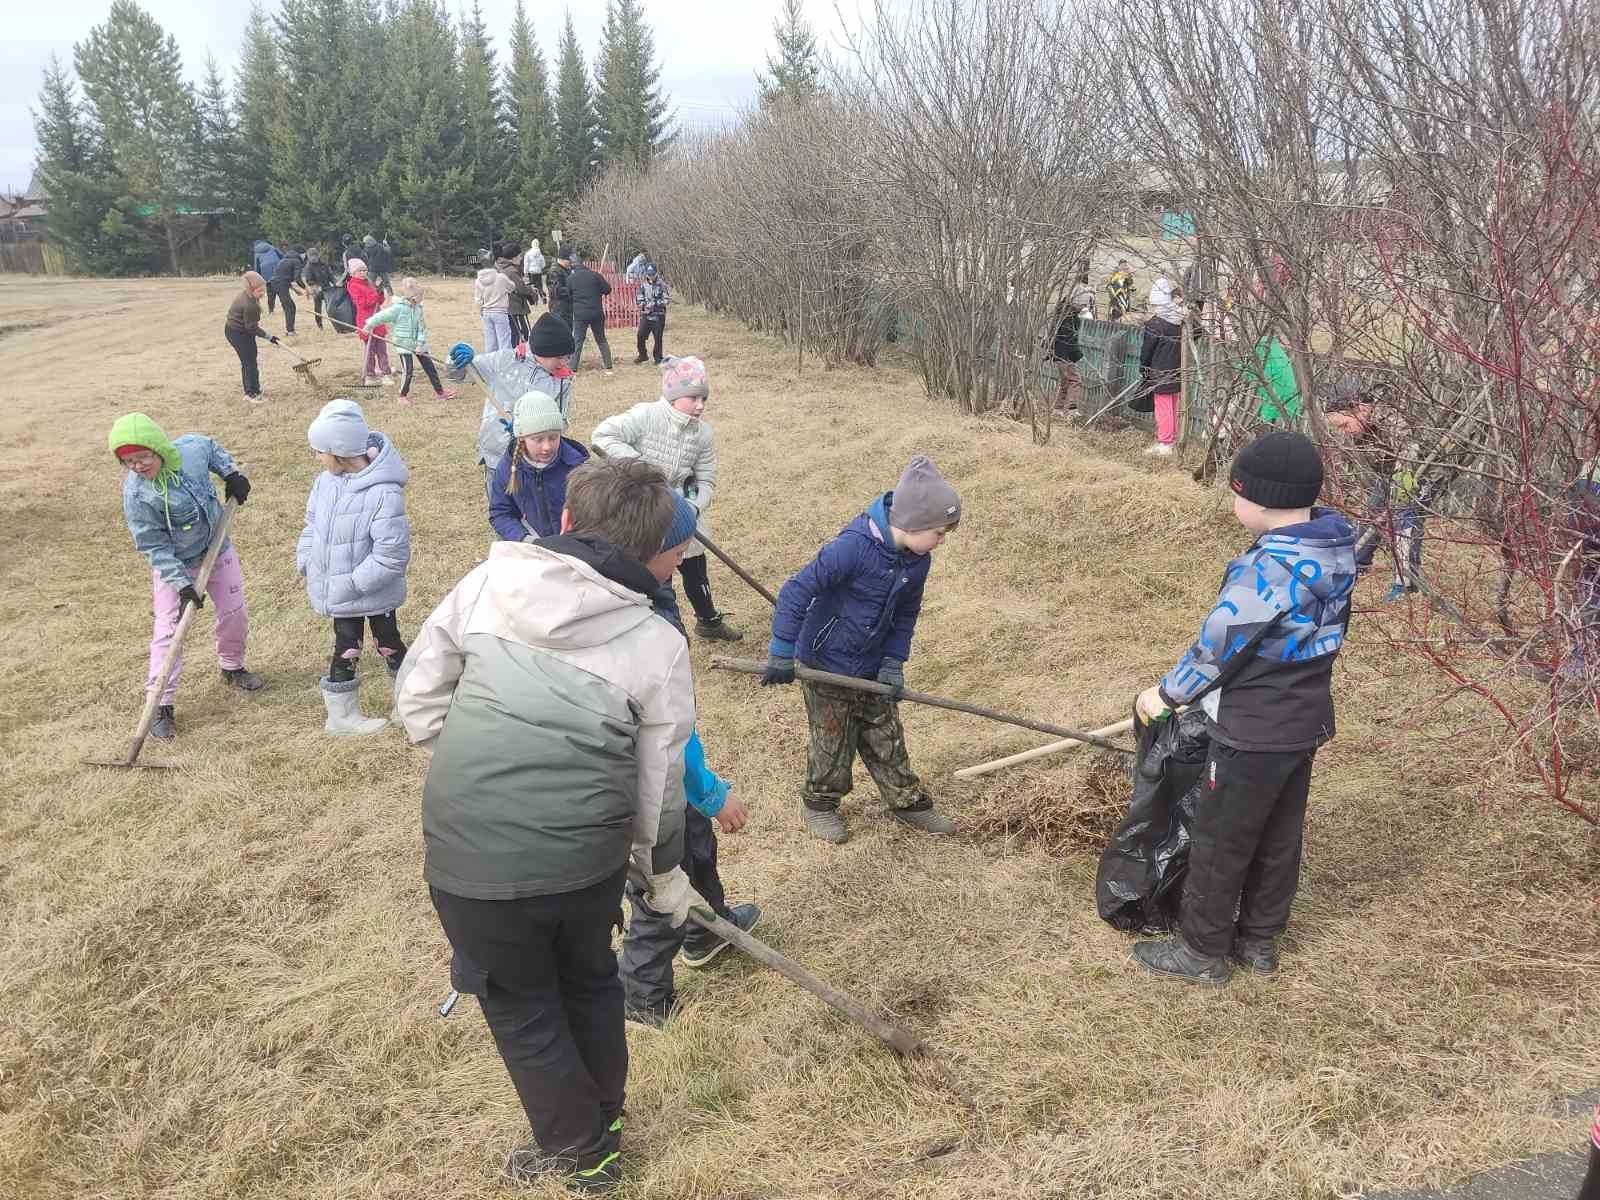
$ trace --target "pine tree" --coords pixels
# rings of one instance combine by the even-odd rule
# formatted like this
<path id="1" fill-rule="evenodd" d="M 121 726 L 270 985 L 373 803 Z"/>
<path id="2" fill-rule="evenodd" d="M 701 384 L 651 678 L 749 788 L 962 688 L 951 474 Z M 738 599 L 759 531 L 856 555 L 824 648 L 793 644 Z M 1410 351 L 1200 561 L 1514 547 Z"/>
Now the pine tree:
<path id="1" fill-rule="evenodd" d="M 669 140 L 667 104 L 659 87 L 659 69 L 654 62 L 653 34 L 644 20 L 641 0 L 609 0 L 597 68 L 595 106 L 601 162 L 606 165 L 622 163 L 644 168 Z"/>
<path id="2" fill-rule="evenodd" d="M 768 74 L 757 73 L 761 101 L 765 106 L 781 100 L 802 101 L 814 96 L 821 90 L 819 82 L 821 64 L 813 32 L 803 13 L 801 0 L 784 0 L 783 14 L 774 23 L 774 34 L 777 41 L 777 57 L 767 57 Z"/>
<path id="3" fill-rule="evenodd" d="M 181 54 L 174 38 L 132 0 L 113 0 L 106 22 L 92 29 L 87 39 L 73 48 L 77 73 L 115 164 L 127 181 L 131 196 L 164 228 L 171 269 L 181 275 L 178 253 L 178 218 L 189 207 L 197 115 L 193 94 L 183 78 Z"/>
<path id="4" fill-rule="evenodd" d="M 523 0 L 516 0 L 510 38 L 511 61 L 508 79 L 509 121 L 515 139 L 516 153 L 514 174 L 518 188 L 515 199 L 518 227 L 529 235 L 549 227 L 550 173 L 553 126 L 546 65 L 526 17 Z"/>
<path id="5" fill-rule="evenodd" d="M 196 97 L 198 116 L 193 154 L 194 167 L 193 188 L 196 206 L 203 211 L 221 211 L 227 214 L 222 226 L 226 232 L 230 258 L 239 258 L 256 223 L 256 212 L 237 121 L 230 105 L 228 91 L 216 61 L 208 53 L 204 79 Z"/>
<path id="6" fill-rule="evenodd" d="M 573 201 L 592 176 L 596 166 L 596 125 L 591 87 L 569 12 L 567 16 L 559 50 L 554 137 L 550 175 L 553 205 Z"/>
<path id="7" fill-rule="evenodd" d="M 470 19 L 463 18 L 461 36 L 464 127 L 464 158 L 471 182 L 461 217 L 473 232 L 496 237 L 505 232 L 505 224 L 513 219 L 517 180 L 512 176 L 516 147 L 507 127 L 506 106 L 500 83 L 495 49 L 491 46 L 478 1 L 474 0 Z"/>
<path id="8" fill-rule="evenodd" d="M 271 168 L 270 139 L 283 91 L 278 52 L 268 20 L 259 1 L 252 6 L 235 79 L 234 103 L 240 151 L 238 160 L 239 232 L 247 241 L 260 233 L 261 212 L 267 200 Z"/>

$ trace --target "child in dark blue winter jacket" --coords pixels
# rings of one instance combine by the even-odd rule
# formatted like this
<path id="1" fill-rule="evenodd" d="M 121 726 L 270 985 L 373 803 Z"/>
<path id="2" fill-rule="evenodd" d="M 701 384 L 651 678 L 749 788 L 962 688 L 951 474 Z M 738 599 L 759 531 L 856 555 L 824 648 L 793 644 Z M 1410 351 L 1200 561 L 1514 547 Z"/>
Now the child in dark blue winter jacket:
<path id="1" fill-rule="evenodd" d="M 928 457 L 916 456 L 906 468 L 894 490 L 881 496 L 783 586 L 779 594 L 763 685 L 793 683 L 796 661 L 815 669 L 877 681 L 899 690 L 931 563 L 931 554 L 960 521 L 960 497 Z M 838 845 L 849 837 L 837 808 L 850 789 L 853 761 L 858 752 L 894 817 L 920 831 L 953 832 L 954 824 L 933 810 L 933 803 L 910 766 L 895 693 L 873 694 L 807 682 L 801 684 L 808 714 L 810 741 L 802 810 L 807 830 L 821 839 Z"/>
<path id="2" fill-rule="evenodd" d="M 567 481 L 573 469 L 588 461 L 590 454 L 582 444 L 563 436 L 568 423 L 555 397 L 541 391 L 529 391 L 518 400 L 514 411 L 513 438 L 492 473 L 489 489 L 489 519 L 498 538 L 510 541 L 532 541 L 560 534 L 560 517 L 565 504 Z"/>
<path id="3" fill-rule="evenodd" d="M 1330 676 L 1351 615 L 1350 598 L 1357 576 L 1353 528 L 1339 513 L 1315 507 L 1324 473 L 1316 446 L 1298 433 L 1268 432 L 1239 452 L 1230 475 L 1235 517 L 1257 540 L 1224 570 L 1220 595 L 1194 644 L 1159 684 L 1140 694 L 1136 707 L 1141 720 L 1163 720 L 1173 708 L 1199 703 L 1207 715 L 1211 746 L 1196 816 L 1177 938 L 1136 944 L 1135 959 L 1154 973 L 1219 985 L 1227 980 L 1230 960 L 1267 975 L 1278 969 L 1277 938 L 1286 926 L 1298 882 L 1305 811 L 1315 753 L 1335 732 Z"/>

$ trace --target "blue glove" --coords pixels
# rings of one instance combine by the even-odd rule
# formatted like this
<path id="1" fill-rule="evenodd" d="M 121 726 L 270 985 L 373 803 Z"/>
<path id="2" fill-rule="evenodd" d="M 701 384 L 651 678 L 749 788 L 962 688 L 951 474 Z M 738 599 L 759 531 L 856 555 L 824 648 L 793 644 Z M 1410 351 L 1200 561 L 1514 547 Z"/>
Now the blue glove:
<path id="1" fill-rule="evenodd" d="M 884 658 L 881 663 L 877 676 L 877 681 L 893 689 L 890 694 L 892 699 L 898 699 L 903 691 L 904 687 L 904 665 L 902 661 L 892 658 Z"/>
<path id="2" fill-rule="evenodd" d="M 505 419 L 501 417 L 500 424 L 508 435 L 514 436 L 514 429 L 513 422 Z"/>
<path id="3" fill-rule="evenodd" d="M 452 346 L 449 352 L 449 359 L 453 366 L 459 369 L 464 369 L 472 363 L 475 355 L 472 347 L 464 342 L 458 342 Z"/>

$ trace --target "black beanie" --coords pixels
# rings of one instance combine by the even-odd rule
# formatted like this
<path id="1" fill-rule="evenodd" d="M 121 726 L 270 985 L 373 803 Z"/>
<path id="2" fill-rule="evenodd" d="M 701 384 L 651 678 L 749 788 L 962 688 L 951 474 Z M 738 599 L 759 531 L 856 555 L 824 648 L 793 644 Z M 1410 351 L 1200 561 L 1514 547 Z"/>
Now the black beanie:
<path id="1" fill-rule="evenodd" d="M 533 355 L 543 357 L 557 357 L 569 355 L 574 351 L 575 344 L 570 327 L 553 313 L 546 312 L 531 327 L 528 340 L 529 347 Z"/>
<path id="2" fill-rule="evenodd" d="M 1263 434 L 1239 452 L 1234 461 L 1230 475 L 1230 485 L 1233 491 L 1248 500 L 1269 509 L 1289 509 L 1310 508 L 1318 498 L 1323 480 L 1323 464 L 1315 445 L 1300 433 L 1272 431 Z"/>

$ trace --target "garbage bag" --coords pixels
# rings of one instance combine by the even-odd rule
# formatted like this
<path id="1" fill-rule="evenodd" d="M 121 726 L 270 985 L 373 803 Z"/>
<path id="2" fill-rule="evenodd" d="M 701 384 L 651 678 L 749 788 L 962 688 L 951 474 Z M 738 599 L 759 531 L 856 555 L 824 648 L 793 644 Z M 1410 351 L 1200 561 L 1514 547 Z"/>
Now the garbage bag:
<path id="1" fill-rule="evenodd" d="M 343 333 L 354 332 L 356 315 L 354 303 L 344 284 L 324 288 L 324 307 L 336 332 Z"/>
<path id="2" fill-rule="evenodd" d="M 1096 902 L 1100 917 L 1116 928 L 1127 931 L 1162 932 L 1175 928 L 1187 869 L 1194 818 L 1210 744 L 1205 714 L 1197 708 L 1142 726 L 1134 760 L 1132 796 L 1127 815 L 1115 831 L 1100 860 L 1096 878 Z"/>

